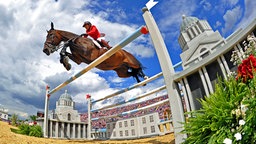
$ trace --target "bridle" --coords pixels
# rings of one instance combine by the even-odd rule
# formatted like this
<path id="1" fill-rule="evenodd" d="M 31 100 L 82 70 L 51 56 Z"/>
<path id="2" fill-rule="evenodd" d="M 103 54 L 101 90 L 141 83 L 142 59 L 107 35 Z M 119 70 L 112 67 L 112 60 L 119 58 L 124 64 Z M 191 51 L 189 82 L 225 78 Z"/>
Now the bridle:
<path id="1" fill-rule="evenodd" d="M 64 42 L 62 41 L 57 45 L 53 43 L 55 43 L 54 38 L 57 37 L 59 37 L 55 34 L 56 35 L 50 34 L 50 40 L 47 40 L 45 43 L 46 46 L 50 48 L 51 49 L 47 49 L 51 51 L 49 52 L 52 53 L 59 50 L 59 49 L 63 48 L 64 44 Z"/>

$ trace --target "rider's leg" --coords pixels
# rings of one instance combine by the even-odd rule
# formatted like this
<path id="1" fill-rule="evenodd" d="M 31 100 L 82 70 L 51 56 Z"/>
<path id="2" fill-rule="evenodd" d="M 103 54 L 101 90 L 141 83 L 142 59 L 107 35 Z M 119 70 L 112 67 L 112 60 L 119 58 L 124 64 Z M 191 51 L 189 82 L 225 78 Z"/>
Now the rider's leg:
<path id="1" fill-rule="evenodd" d="M 108 42 L 102 39 L 101 42 L 103 45 L 104 46 L 108 48 L 109 49 L 113 48 L 110 46 L 109 46 Z"/>

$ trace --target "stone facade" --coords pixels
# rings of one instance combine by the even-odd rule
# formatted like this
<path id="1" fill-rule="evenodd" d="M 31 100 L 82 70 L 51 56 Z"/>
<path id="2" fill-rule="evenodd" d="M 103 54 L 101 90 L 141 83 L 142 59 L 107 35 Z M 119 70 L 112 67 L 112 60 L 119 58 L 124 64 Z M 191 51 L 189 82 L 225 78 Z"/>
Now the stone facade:
<path id="1" fill-rule="evenodd" d="M 48 137 L 52 138 L 69 139 L 80 139 L 87 138 L 87 123 L 83 122 L 81 122 L 79 112 L 73 108 L 75 108 L 75 102 L 73 102 L 72 97 L 65 90 L 65 93 L 61 95 L 59 99 L 56 103 L 56 109 L 52 111 L 52 112 L 49 117 L 48 122 L 49 127 L 48 128 Z M 43 123 L 44 119 L 42 118 L 38 118 L 37 121 L 39 125 L 43 128 L 44 127 Z"/>
<path id="2" fill-rule="evenodd" d="M 0 120 L 4 121 L 8 121 L 9 116 L 8 115 L 8 109 L 4 108 L 5 107 L 0 106 Z"/>

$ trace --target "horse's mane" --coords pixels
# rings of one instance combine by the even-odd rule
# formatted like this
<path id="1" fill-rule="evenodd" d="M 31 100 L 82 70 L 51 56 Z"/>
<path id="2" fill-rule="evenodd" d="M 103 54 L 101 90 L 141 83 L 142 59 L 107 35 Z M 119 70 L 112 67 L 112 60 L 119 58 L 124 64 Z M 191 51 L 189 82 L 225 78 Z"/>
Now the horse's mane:
<path id="1" fill-rule="evenodd" d="M 68 31 L 60 30 L 54 29 L 57 31 L 63 36 L 66 38 L 70 39 L 73 38 L 80 36 L 76 34 Z"/>

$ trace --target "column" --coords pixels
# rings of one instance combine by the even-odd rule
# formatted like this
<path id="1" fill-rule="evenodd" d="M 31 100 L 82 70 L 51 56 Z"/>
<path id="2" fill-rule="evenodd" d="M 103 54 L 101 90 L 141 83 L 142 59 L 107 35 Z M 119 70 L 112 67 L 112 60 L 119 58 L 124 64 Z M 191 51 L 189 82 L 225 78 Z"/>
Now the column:
<path id="1" fill-rule="evenodd" d="M 67 137 L 70 138 L 71 138 L 70 133 L 70 123 L 67 123 Z"/>
<path id="2" fill-rule="evenodd" d="M 201 69 L 199 69 L 199 74 L 203 84 L 204 90 L 205 88 L 206 96 L 210 97 L 209 96 L 209 92 L 207 84 L 203 73 Z"/>
<path id="3" fill-rule="evenodd" d="M 50 119 L 50 128 L 49 132 L 50 132 L 49 136 L 51 139 L 52 135 L 52 131 L 53 133 L 52 127 L 53 129 L 52 125 L 52 121 Z"/>
<path id="4" fill-rule="evenodd" d="M 65 128 L 63 127 L 65 127 L 65 123 L 63 122 L 61 122 L 61 138 L 64 138 L 64 132 Z"/>
<path id="5" fill-rule="evenodd" d="M 193 98 L 190 87 L 189 86 L 188 82 L 186 77 L 184 77 L 185 88 L 186 88 L 189 100 L 191 108 L 191 111 L 195 110 L 195 106 L 193 100 Z"/>
<path id="6" fill-rule="evenodd" d="M 86 138 L 86 124 L 83 124 L 84 129 L 83 130 L 83 138 Z"/>
<path id="7" fill-rule="evenodd" d="M 204 65 L 202 68 L 202 69 L 205 76 L 206 81 L 208 85 L 208 87 L 210 91 L 210 93 L 213 93 L 214 92 L 213 87 L 210 80 L 208 73 Z"/>
<path id="8" fill-rule="evenodd" d="M 186 109 L 187 112 L 190 112 L 191 110 L 191 109 L 188 97 L 187 93 L 183 80 L 180 80 L 181 87 L 183 92 L 183 96 L 185 101 Z"/>
<path id="9" fill-rule="evenodd" d="M 228 65 L 226 61 L 224 56 L 222 54 L 220 57 L 222 61 L 227 72 L 227 74 L 230 74 L 230 70 Z"/>
<path id="10" fill-rule="evenodd" d="M 59 127 L 59 123 L 60 122 L 56 121 L 55 130 L 55 137 L 58 138 Z"/>
<path id="11" fill-rule="evenodd" d="M 222 72 L 225 79 L 227 79 L 227 73 L 226 72 L 223 64 L 220 57 L 217 58 L 218 63 L 220 66 Z"/>
<path id="12" fill-rule="evenodd" d="M 82 124 L 78 123 L 78 137 L 80 140 L 81 136 L 81 125 Z"/>
<path id="13" fill-rule="evenodd" d="M 76 138 L 76 130 L 75 132 L 76 125 L 77 124 L 73 123 L 73 134 L 72 132 L 73 138 Z"/>

